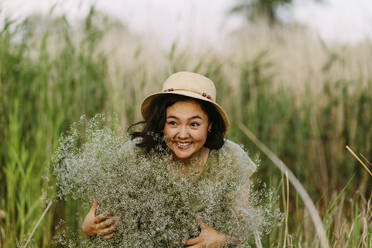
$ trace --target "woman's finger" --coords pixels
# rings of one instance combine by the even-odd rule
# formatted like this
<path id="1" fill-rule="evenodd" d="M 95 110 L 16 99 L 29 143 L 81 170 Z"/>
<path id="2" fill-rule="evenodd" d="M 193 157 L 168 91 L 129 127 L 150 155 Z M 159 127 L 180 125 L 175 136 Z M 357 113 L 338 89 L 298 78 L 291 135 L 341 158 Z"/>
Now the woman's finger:
<path id="1" fill-rule="evenodd" d="M 206 248 L 208 247 L 204 244 L 197 244 L 195 245 L 189 246 L 186 248 Z"/>
<path id="2" fill-rule="evenodd" d="M 95 217 L 94 222 L 95 223 L 97 224 L 101 222 L 107 217 L 111 214 L 109 212 L 105 212 Z"/>
<path id="3" fill-rule="evenodd" d="M 102 237 L 105 239 L 111 239 L 113 237 L 114 233 L 110 234 Z"/>
<path id="4" fill-rule="evenodd" d="M 207 226 L 207 225 L 198 218 L 196 218 L 196 222 L 202 230 L 203 229 Z"/>
<path id="5" fill-rule="evenodd" d="M 102 222 L 98 224 L 98 229 L 104 229 L 106 227 L 111 226 L 111 225 L 119 220 L 119 217 L 115 216 L 116 217 L 113 217 L 104 221 L 102 221 Z"/>
<path id="6" fill-rule="evenodd" d="M 94 196 L 92 206 L 93 207 L 96 209 L 98 206 L 98 202 L 96 198 Z"/>
<path id="7" fill-rule="evenodd" d="M 94 215 L 92 216 L 96 216 L 96 210 L 98 206 L 98 203 L 95 197 L 94 196 L 91 208 L 89 212 L 92 214 Z"/>
<path id="8" fill-rule="evenodd" d="M 118 223 L 116 221 L 118 220 L 118 216 L 117 218 L 111 218 L 111 219 L 104 222 L 101 222 L 101 223 L 97 225 L 97 229 L 100 230 L 104 230 L 109 228 L 106 227 L 109 227 L 115 229 L 117 227 Z M 113 219 L 115 220 L 112 220 Z M 109 221 L 111 222 L 108 222 Z"/>
<path id="9" fill-rule="evenodd" d="M 102 237 L 110 234 L 114 232 L 117 226 L 118 225 L 113 225 L 107 228 L 103 229 L 102 229 L 98 231 L 100 237 L 101 235 Z"/>
<path id="10" fill-rule="evenodd" d="M 192 238 L 183 242 L 185 245 L 193 245 L 201 242 L 204 240 L 199 236 L 195 238 Z"/>

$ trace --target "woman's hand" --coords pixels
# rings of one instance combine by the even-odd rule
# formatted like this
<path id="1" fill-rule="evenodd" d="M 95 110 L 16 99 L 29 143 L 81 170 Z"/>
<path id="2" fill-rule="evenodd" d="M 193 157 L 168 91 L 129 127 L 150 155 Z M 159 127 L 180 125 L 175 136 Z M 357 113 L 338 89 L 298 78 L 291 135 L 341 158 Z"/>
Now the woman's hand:
<path id="1" fill-rule="evenodd" d="M 186 246 L 184 247 L 193 248 L 218 248 L 223 247 L 226 242 L 227 238 L 226 234 L 220 233 L 218 232 L 211 227 L 210 227 L 198 219 L 197 218 L 197 223 L 200 227 L 201 228 L 201 232 L 199 236 L 195 238 L 193 238 L 183 242 Z"/>
<path id="2" fill-rule="evenodd" d="M 109 218 L 107 217 L 111 214 L 109 212 L 105 212 L 97 216 L 96 215 L 96 211 L 98 204 L 97 200 L 93 197 L 93 203 L 91 208 L 84 220 L 82 227 L 83 232 L 89 236 L 99 236 L 104 238 L 105 239 L 110 239 L 113 237 L 114 233 L 113 233 L 118 225 L 117 221 L 120 218 L 116 216 L 114 217 Z"/>

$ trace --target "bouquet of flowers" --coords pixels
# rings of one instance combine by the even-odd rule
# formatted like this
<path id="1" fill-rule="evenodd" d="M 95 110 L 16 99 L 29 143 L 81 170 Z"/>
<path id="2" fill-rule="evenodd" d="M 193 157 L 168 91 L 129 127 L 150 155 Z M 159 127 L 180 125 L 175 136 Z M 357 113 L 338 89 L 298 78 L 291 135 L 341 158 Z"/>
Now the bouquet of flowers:
<path id="1" fill-rule="evenodd" d="M 211 151 L 205 170 L 198 179 L 192 181 L 176 172 L 182 165 L 173 161 L 171 153 L 166 149 L 148 154 L 136 145 L 136 140 L 131 140 L 126 136 L 117 136 L 115 131 L 102 124 L 104 117 L 98 116 L 90 121 L 87 126 L 85 119 L 74 125 L 69 134 L 62 138 L 54 159 L 53 172 L 57 179 L 58 187 L 57 197 L 64 199 L 68 196 L 87 203 L 95 196 L 99 203 L 99 208 L 121 218 L 113 238 L 109 240 L 98 238 L 78 241 L 85 247 L 183 247 L 181 241 L 198 236 L 199 230 L 195 220 L 198 218 L 218 231 L 227 234 L 233 240 L 248 241 L 254 231 L 264 232 L 272 224 L 265 211 L 258 204 L 249 192 L 234 193 L 240 188 L 238 167 L 232 166 L 237 162 L 232 153 L 224 147 L 217 151 Z"/>

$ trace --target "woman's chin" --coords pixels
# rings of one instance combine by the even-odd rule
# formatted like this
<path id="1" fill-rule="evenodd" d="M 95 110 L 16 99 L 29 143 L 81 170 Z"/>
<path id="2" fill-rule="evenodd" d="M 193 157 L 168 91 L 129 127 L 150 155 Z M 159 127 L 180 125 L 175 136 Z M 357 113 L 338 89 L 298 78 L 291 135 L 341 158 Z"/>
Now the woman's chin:
<path id="1" fill-rule="evenodd" d="M 184 159 L 189 159 L 192 155 L 192 153 L 190 152 L 181 151 L 178 151 L 174 152 L 174 154 L 175 155 L 177 159 L 186 160 Z"/>
<path id="2" fill-rule="evenodd" d="M 191 146 L 187 149 L 182 149 L 182 148 L 180 149 L 176 147 L 173 151 L 173 152 L 177 159 L 179 159 L 183 160 L 191 158 L 194 153 L 194 151 Z"/>

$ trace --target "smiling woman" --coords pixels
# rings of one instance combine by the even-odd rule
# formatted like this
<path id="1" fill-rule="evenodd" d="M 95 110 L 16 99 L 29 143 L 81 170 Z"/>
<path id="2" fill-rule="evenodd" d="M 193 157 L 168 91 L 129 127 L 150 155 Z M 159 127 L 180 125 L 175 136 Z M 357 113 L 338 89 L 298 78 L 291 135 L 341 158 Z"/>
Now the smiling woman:
<path id="1" fill-rule="evenodd" d="M 209 79 L 199 74 L 188 72 L 180 72 L 170 76 L 164 83 L 162 91 L 151 95 L 145 98 L 141 106 L 141 111 L 145 121 L 134 124 L 145 123 L 145 126 L 141 132 L 136 132 L 132 133 L 132 137 L 142 137 L 142 142 L 138 145 L 145 148 L 147 152 L 155 148 L 157 143 L 153 141 L 155 137 L 164 138 L 164 132 L 168 119 L 170 111 L 177 116 L 181 114 L 182 109 L 177 110 L 173 105 L 179 102 L 194 102 L 198 112 L 193 113 L 188 117 L 194 117 L 199 112 L 202 116 L 206 115 L 208 120 L 208 130 L 210 131 L 206 137 L 204 146 L 210 149 L 217 149 L 221 148 L 224 142 L 224 137 L 228 128 L 229 124 L 226 113 L 215 101 L 216 97 L 216 90 L 213 82 Z M 166 147 L 164 141 L 162 144 L 164 148 Z"/>
<path id="2" fill-rule="evenodd" d="M 165 83 L 161 92 L 150 95 L 143 101 L 141 109 L 145 120 L 134 125 L 144 124 L 142 131 L 131 132 L 131 140 L 124 141 L 116 138 L 102 129 L 87 136 L 94 137 L 82 147 L 77 154 L 63 151 L 60 155 L 62 159 L 56 173 L 62 189 L 69 191 L 76 188 L 76 197 L 82 199 L 93 198 L 93 204 L 82 225 L 83 232 L 90 236 L 97 236 L 101 238 L 89 239 L 98 247 L 110 244 L 114 247 L 223 247 L 243 243 L 249 240 L 254 232 L 261 232 L 268 224 L 256 202 L 252 205 L 249 190 L 249 177 L 256 170 L 256 166 L 240 146 L 224 138 L 229 124 L 225 111 L 215 102 L 216 92 L 213 82 L 200 74 L 188 72 L 181 72 L 171 75 Z M 71 143 L 74 138 L 66 138 Z M 68 171 L 68 176 L 61 173 Z M 96 215 L 97 208 L 100 213 Z"/>
<path id="3" fill-rule="evenodd" d="M 166 115 L 166 122 L 164 128 L 164 136 L 166 144 L 174 154 L 176 158 L 185 160 L 195 156 L 203 157 L 207 158 L 209 148 L 203 148 L 206 141 L 208 132 L 210 132 L 212 124 L 209 123 L 207 114 L 202 110 L 199 104 L 193 101 L 189 100 L 190 101 L 178 102 L 167 108 Z"/>

